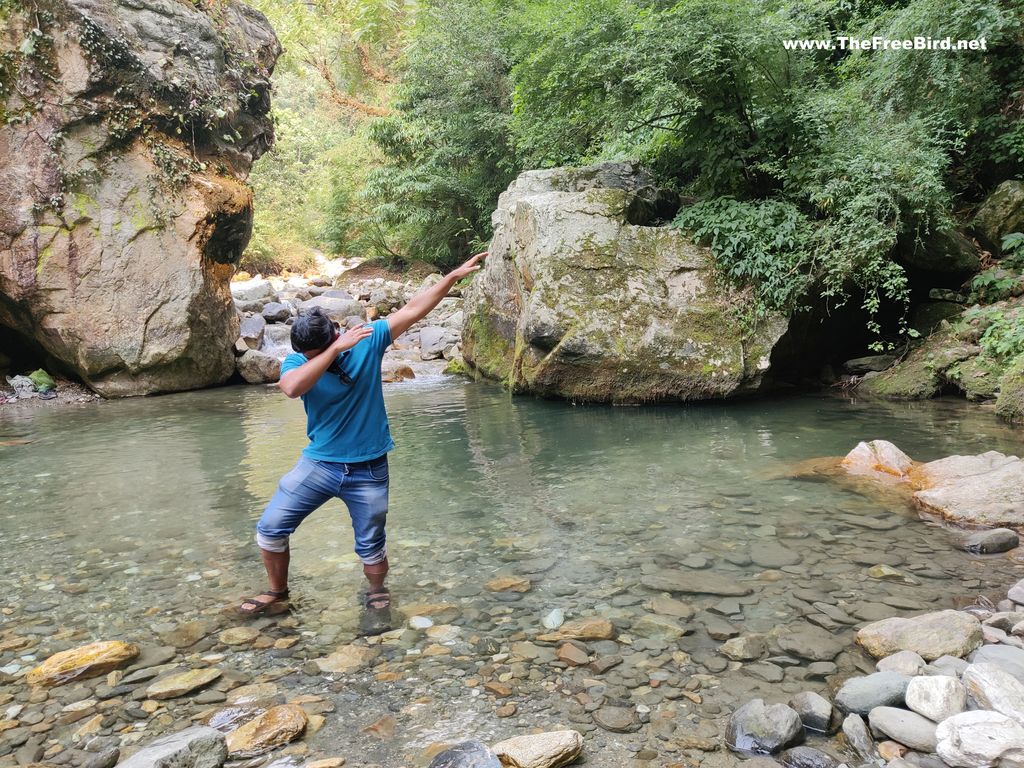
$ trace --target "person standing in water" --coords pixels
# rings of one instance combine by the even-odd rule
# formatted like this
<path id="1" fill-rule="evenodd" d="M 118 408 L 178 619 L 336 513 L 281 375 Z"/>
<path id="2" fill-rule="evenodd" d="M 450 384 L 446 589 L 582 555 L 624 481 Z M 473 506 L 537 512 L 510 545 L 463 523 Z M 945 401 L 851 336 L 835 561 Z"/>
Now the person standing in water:
<path id="1" fill-rule="evenodd" d="M 238 608 L 239 613 L 253 615 L 285 608 L 288 597 L 289 537 L 306 517 L 332 498 L 340 498 L 348 508 L 354 533 L 356 551 L 369 585 L 365 606 L 368 612 L 390 612 L 390 594 L 384 583 L 389 569 L 385 529 L 388 506 L 389 474 L 387 453 L 393 449 L 382 390 L 381 359 L 387 347 L 440 303 L 457 281 L 477 270 L 486 252 L 477 254 L 385 318 L 344 331 L 318 308 L 297 317 L 291 329 L 291 342 L 295 352 L 284 359 L 278 386 L 289 398 L 302 398 L 307 418 L 307 435 L 310 441 L 295 467 L 283 477 L 256 526 L 256 537 L 270 586 L 265 592 L 245 600 Z"/>

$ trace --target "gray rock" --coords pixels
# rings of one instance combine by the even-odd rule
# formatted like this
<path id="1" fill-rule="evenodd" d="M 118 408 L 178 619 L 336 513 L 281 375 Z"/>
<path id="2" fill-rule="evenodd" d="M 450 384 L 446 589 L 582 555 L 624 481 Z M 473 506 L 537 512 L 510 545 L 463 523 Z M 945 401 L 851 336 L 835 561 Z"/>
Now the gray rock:
<path id="1" fill-rule="evenodd" d="M 759 662 L 744 666 L 744 671 L 752 677 L 771 683 L 780 683 L 784 678 L 785 674 L 783 669 L 777 665 L 765 662 Z"/>
<path id="2" fill-rule="evenodd" d="M 261 315 L 268 323 L 282 322 L 292 316 L 291 307 L 285 304 L 274 301 L 272 301 L 262 306 Z"/>
<path id="3" fill-rule="evenodd" d="M 952 676 L 923 676 L 911 679 L 906 692 L 906 704 L 911 710 L 935 722 L 940 722 L 967 709 L 967 690 L 961 682 Z"/>
<path id="4" fill-rule="evenodd" d="M 944 655 L 963 657 L 982 644 L 981 625 L 977 618 L 963 611 L 944 610 L 911 617 L 893 617 L 874 622 L 863 627 L 857 633 L 857 642 L 876 658 L 883 658 L 902 650 L 913 650 L 927 660 L 932 660 Z"/>
<path id="5" fill-rule="evenodd" d="M 884 672 L 893 672 L 910 677 L 922 674 L 927 664 L 920 655 L 913 651 L 905 650 L 879 660 L 876 664 L 877 671 Z"/>
<path id="6" fill-rule="evenodd" d="M 789 565 L 794 565 L 800 563 L 802 559 L 796 547 L 784 546 L 778 542 L 768 541 L 761 541 L 751 544 L 749 551 L 749 555 L 752 562 L 764 568 L 777 569 Z"/>
<path id="7" fill-rule="evenodd" d="M 227 747 L 224 734 L 212 728 L 204 726 L 196 726 L 155 740 L 119 764 L 119 768 L 221 768 L 227 757 Z"/>
<path id="8" fill-rule="evenodd" d="M 1024 724 L 1024 683 L 995 664 L 989 663 L 974 663 L 963 673 L 963 683 L 972 700 L 980 708 L 998 712 Z"/>
<path id="9" fill-rule="evenodd" d="M 630 161 L 580 168 L 533 170 L 522 173 L 500 197 L 492 218 L 494 230 L 489 257 L 465 294 L 462 352 L 467 364 L 485 377 L 507 381 L 513 390 L 577 400 L 628 402 L 660 399 L 687 400 L 728 397 L 757 389 L 771 365 L 771 350 L 788 328 L 788 318 L 775 313 L 753 329 L 724 316 L 721 308 L 741 299 L 731 289 L 715 280 L 712 254 L 675 229 L 639 225 L 638 211 L 660 197 L 649 174 Z M 711 337 L 699 330 L 710 323 L 716 328 Z M 612 317 L 618 330 L 608 332 Z"/>
<path id="10" fill-rule="evenodd" d="M 804 624 L 794 627 L 785 627 L 779 634 L 777 641 L 782 650 L 808 660 L 817 661 L 831 661 L 843 651 L 844 647 L 830 632 L 808 624 Z"/>
<path id="11" fill-rule="evenodd" d="M 914 493 L 914 502 L 925 511 L 939 516 L 956 525 L 1016 528 L 1024 527 L 1024 461 L 1015 456 L 1009 456 L 993 451 L 974 456 L 952 456 L 923 464 L 919 468 L 927 488 Z"/>
<path id="12" fill-rule="evenodd" d="M 726 732 L 726 745 L 734 751 L 764 754 L 774 754 L 802 742 L 804 738 L 804 729 L 799 716 L 794 710 L 782 704 L 766 705 L 762 699 L 755 699 L 738 708 L 730 718 Z"/>
<path id="13" fill-rule="evenodd" d="M 924 670 L 925 674 L 934 675 L 942 675 L 955 677 L 959 677 L 969 665 L 968 661 L 954 656 L 944 655 L 931 662 Z"/>
<path id="14" fill-rule="evenodd" d="M 602 728 L 609 731 L 623 733 L 638 731 L 641 725 L 634 709 L 625 707 L 611 706 L 604 706 L 593 713 L 594 722 Z"/>
<path id="15" fill-rule="evenodd" d="M 751 587 L 739 582 L 734 578 L 707 571 L 675 571 L 665 569 L 641 576 L 641 583 L 651 589 L 676 593 L 724 595 L 725 596 L 744 596 L 751 593 Z"/>
<path id="16" fill-rule="evenodd" d="M 245 381 L 251 384 L 268 383 L 277 382 L 280 376 L 281 361 L 274 357 L 258 350 L 250 349 L 237 360 L 237 369 Z"/>
<path id="17" fill-rule="evenodd" d="M 420 334 L 420 354 L 422 359 L 427 360 L 436 359 L 441 357 L 445 346 L 445 339 L 449 332 L 447 329 L 437 326 L 428 326 L 421 329 Z"/>
<path id="18" fill-rule="evenodd" d="M 501 768 L 501 764 L 498 758 L 486 745 L 479 741 L 473 740 L 460 743 L 436 755 L 427 768 Z"/>
<path id="19" fill-rule="evenodd" d="M 261 300 L 268 301 L 275 299 L 275 291 L 271 283 L 267 280 L 254 280 L 242 282 L 231 283 L 230 286 L 231 295 L 236 302 L 252 302 Z"/>
<path id="20" fill-rule="evenodd" d="M 116 747 L 106 749 L 99 753 L 90 757 L 82 766 L 82 768 L 113 768 L 118 762 L 120 755 L 120 750 Z"/>
<path id="21" fill-rule="evenodd" d="M 248 349 L 258 350 L 262 344 L 267 323 L 266 319 L 261 315 L 254 314 L 242 319 L 240 325 L 240 337 L 245 343 Z"/>
<path id="22" fill-rule="evenodd" d="M 1011 587 L 1008 592 L 1008 598 L 1019 605 L 1024 605 L 1024 580 L 1021 580 Z"/>
<path id="23" fill-rule="evenodd" d="M 872 709 L 868 717 L 871 730 L 876 737 L 884 736 L 917 751 L 934 752 L 936 745 L 936 723 L 914 712 L 893 707 L 883 706 Z"/>
<path id="24" fill-rule="evenodd" d="M 911 244 L 901 250 L 900 259 L 908 265 L 931 272 L 940 272 L 964 275 L 972 274 L 980 270 L 979 248 L 972 241 L 956 230 L 950 229 L 937 229 L 924 234 L 921 238 L 913 238 Z"/>
<path id="25" fill-rule="evenodd" d="M 1006 645 L 984 645 L 968 657 L 971 664 L 988 663 L 993 664 L 1014 677 L 1020 682 L 1024 682 L 1024 650 Z"/>
<path id="26" fill-rule="evenodd" d="M 358 301 L 319 296 L 300 303 L 299 308 L 300 312 L 308 311 L 315 307 L 319 307 L 333 320 L 344 326 L 349 316 L 358 316 L 365 320 L 365 310 L 362 304 Z"/>
<path id="27" fill-rule="evenodd" d="M 787 768 L 836 768 L 840 762 L 830 755 L 820 750 L 805 746 L 798 746 L 783 751 L 778 757 L 778 761 Z"/>
<path id="28" fill-rule="evenodd" d="M 848 360 L 843 364 L 846 371 L 854 375 L 862 375 L 871 371 L 878 372 L 883 371 L 891 367 L 897 360 L 896 356 L 890 355 L 873 355 L 871 356 L 861 357 Z"/>
<path id="29" fill-rule="evenodd" d="M 851 713 L 844 720 L 842 724 L 842 732 L 847 742 L 860 758 L 866 761 L 873 761 L 876 753 L 874 741 L 862 717 Z"/>
<path id="30" fill-rule="evenodd" d="M 761 658 L 767 651 L 764 639 L 759 635 L 742 635 L 728 640 L 720 647 L 719 652 L 728 658 L 735 661 L 749 661 Z"/>
<path id="31" fill-rule="evenodd" d="M 1015 531 L 1005 528 L 995 528 L 974 533 L 966 537 L 959 542 L 960 548 L 966 551 L 979 554 L 989 554 L 1006 552 L 1019 546 L 1019 536 Z"/>
<path id="32" fill-rule="evenodd" d="M 1024 765 L 1024 726 L 1001 713 L 976 709 L 956 715 L 939 724 L 936 734 L 938 742 L 936 752 L 948 765 L 969 768 L 986 768 L 991 765 L 1000 768 L 1019 768 Z"/>
<path id="33" fill-rule="evenodd" d="M 0 39 L 0 59 L 14 61 L 11 80 L 33 81 L 30 103 L 47 108 L 19 110 L 24 119 L 4 123 L 0 151 L 3 185 L 0 207 L 4 233 L 0 304 L 6 307 L 4 322 L 39 346 L 38 356 L 54 358 L 102 395 L 114 397 L 193 389 L 225 382 L 235 368 L 231 343 L 239 336 L 229 283 L 232 268 L 249 241 L 253 204 L 244 182 L 252 161 L 272 145 L 273 129 L 269 114 L 270 71 L 281 49 L 265 16 L 233 0 L 215 9 L 191 3 L 156 1 L 123 3 L 112 0 L 58 0 L 47 7 L 53 21 L 43 25 L 31 3 L 10 4 L 2 25 L 12 33 Z M 31 57 L 17 54 L 18 46 L 38 23 L 48 42 L 46 77 L 39 77 Z M 174 130 L 181 125 L 171 116 L 191 114 L 200 122 L 211 119 L 214 104 L 225 107 L 215 130 L 197 131 L 186 146 Z M 209 164 L 209 173 L 198 167 L 196 157 Z M 63 186 L 74 176 L 74 191 Z"/>
<path id="34" fill-rule="evenodd" d="M 888 706 L 903 706 L 905 699 L 905 694 L 911 678 L 892 672 L 877 672 L 867 676 L 850 678 L 841 686 L 835 697 L 835 705 L 844 712 L 866 715 L 874 708 Z"/>
<path id="35" fill-rule="evenodd" d="M 836 726 L 835 710 L 829 701 L 815 692 L 806 691 L 794 695 L 789 701 L 789 705 L 799 716 L 805 728 L 824 733 L 830 733 L 834 731 Z"/>

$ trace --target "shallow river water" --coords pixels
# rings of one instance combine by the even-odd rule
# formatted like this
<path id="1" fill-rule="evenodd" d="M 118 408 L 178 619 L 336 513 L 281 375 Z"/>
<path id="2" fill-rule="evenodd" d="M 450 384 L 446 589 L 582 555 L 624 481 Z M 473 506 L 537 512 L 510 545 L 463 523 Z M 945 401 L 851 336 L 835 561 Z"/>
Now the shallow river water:
<path id="1" fill-rule="evenodd" d="M 963 403 L 870 404 L 814 395 L 723 404 L 630 408 L 584 407 L 510 396 L 496 387 L 442 377 L 387 386 L 386 397 L 397 447 L 391 456 L 390 552 L 396 609 L 430 618 L 435 627 L 393 633 L 382 642 L 357 640 L 359 574 L 344 506 L 334 501 L 308 520 L 292 539 L 292 614 L 245 622 L 224 610 L 263 586 L 252 533 L 263 506 L 305 443 L 302 406 L 269 388 L 241 387 L 65 408 L 0 411 L 0 464 L 0 516 L 4 569 L 0 642 L 0 659 L 0 720 L 18 721 L 0 734 L 0 757 L 37 742 L 55 762 L 75 763 L 70 752 L 136 744 L 210 714 L 236 685 L 268 682 L 265 705 L 307 693 L 306 710 L 325 719 L 295 750 L 307 757 L 346 755 L 349 765 L 425 766 L 436 744 L 477 736 L 488 742 L 536 728 L 573 727 L 587 733 L 587 766 L 686 764 L 724 759 L 709 752 L 733 707 L 757 694 L 778 701 L 799 690 L 823 690 L 845 673 L 871 666 L 851 643 L 856 626 L 867 620 L 941 607 L 988 592 L 995 598 L 1020 575 L 1021 565 L 1005 556 L 976 557 L 954 549 L 955 533 L 919 520 L 912 510 L 819 478 L 789 478 L 792 465 L 809 458 L 844 455 L 860 440 L 885 438 L 919 460 L 990 450 L 1021 454 L 1024 434 Z M 104 639 L 125 639 L 150 649 L 176 647 L 167 670 L 216 665 L 225 675 L 209 689 L 140 710 L 146 684 L 104 688 L 104 677 L 52 690 L 49 699 L 32 700 L 21 676 L 53 651 Z M 557 608 L 570 620 L 595 616 L 612 620 L 617 638 L 582 641 L 576 650 L 601 664 L 578 666 L 555 655 L 562 643 L 538 641 L 544 617 Z M 675 593 L 673 602 L 641 580 L 684 573 L 742 585 L 745 596 Z M 361 669 L 325 674 L 312 662 L 351 642 L 372 649 Z M 764 634 L 764 658 L 737 663 L 716 652 L 727 636 Z M 85 735 L 62 713 L 79 698 L 96 702 L 97 729 Z M 228 646 L 218 633 L 241 624 L 261 630 L 256 641 Z M 489 590 L 486 583 L 503 575 L 529 580 L 526 592 Z M 867 571 L 880 563 L 900 570 L 900 580 L 874 580 Z M 301 765 L 303 756 L 281 757 L 274 764 Z M 827 634 L 844 649 L 819 648 Z"/>

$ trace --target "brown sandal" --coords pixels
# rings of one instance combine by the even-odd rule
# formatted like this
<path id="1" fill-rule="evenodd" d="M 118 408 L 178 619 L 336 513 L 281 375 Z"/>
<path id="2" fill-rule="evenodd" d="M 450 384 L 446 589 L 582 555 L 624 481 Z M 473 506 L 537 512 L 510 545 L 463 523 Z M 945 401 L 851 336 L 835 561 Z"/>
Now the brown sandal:
<path id="1" fill-rule="evenodd" d="M 246 598 L 241 605 L 236 608 L 236 612 L 243 615 L 258 615 L 266 613 L 277 603 L 286 602 L 289 596 L 289 590 L 279 591 L 268 590 L 254 597 Z M 261 597 L 270 597 L 270 600 L 260 600 Z M 252 606 L 250 609 L 245 606 Z"/>

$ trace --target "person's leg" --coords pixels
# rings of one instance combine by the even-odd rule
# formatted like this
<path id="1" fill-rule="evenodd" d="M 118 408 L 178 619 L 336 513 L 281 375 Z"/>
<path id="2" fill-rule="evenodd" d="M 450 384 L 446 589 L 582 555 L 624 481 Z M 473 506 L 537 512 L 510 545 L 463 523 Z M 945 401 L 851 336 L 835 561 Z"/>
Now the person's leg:
<path id="1" fill-rule="evenodd" d="M 389 568 L 386 543 L 386 523 L 388 508 L 389 481 L 387 457 L 385 456 L 365 466 L 351 471 L 342 482 L 340 495 L 348 508 L 353 526 L 356 553 L 360 558 L 370 589 L 368 600 L 372 607 L 386 608 L 389 602 L 384 584 Z"/>
<path id="2" fill-rule="evenodd" d="M 316 463 L 303 457 L 291 471 L 283 477 L 256 527 L 256 538 L 267 574 L 269 586 L 268 591 L 246 600 L 239 609 L 245 613 L 257 613 L 273 602 L 286 598 L 288 593 L 288 571 L 290 559 L 289 538 L 305 518 L 333 496 L 336 486 L 329 471 Z"/>

